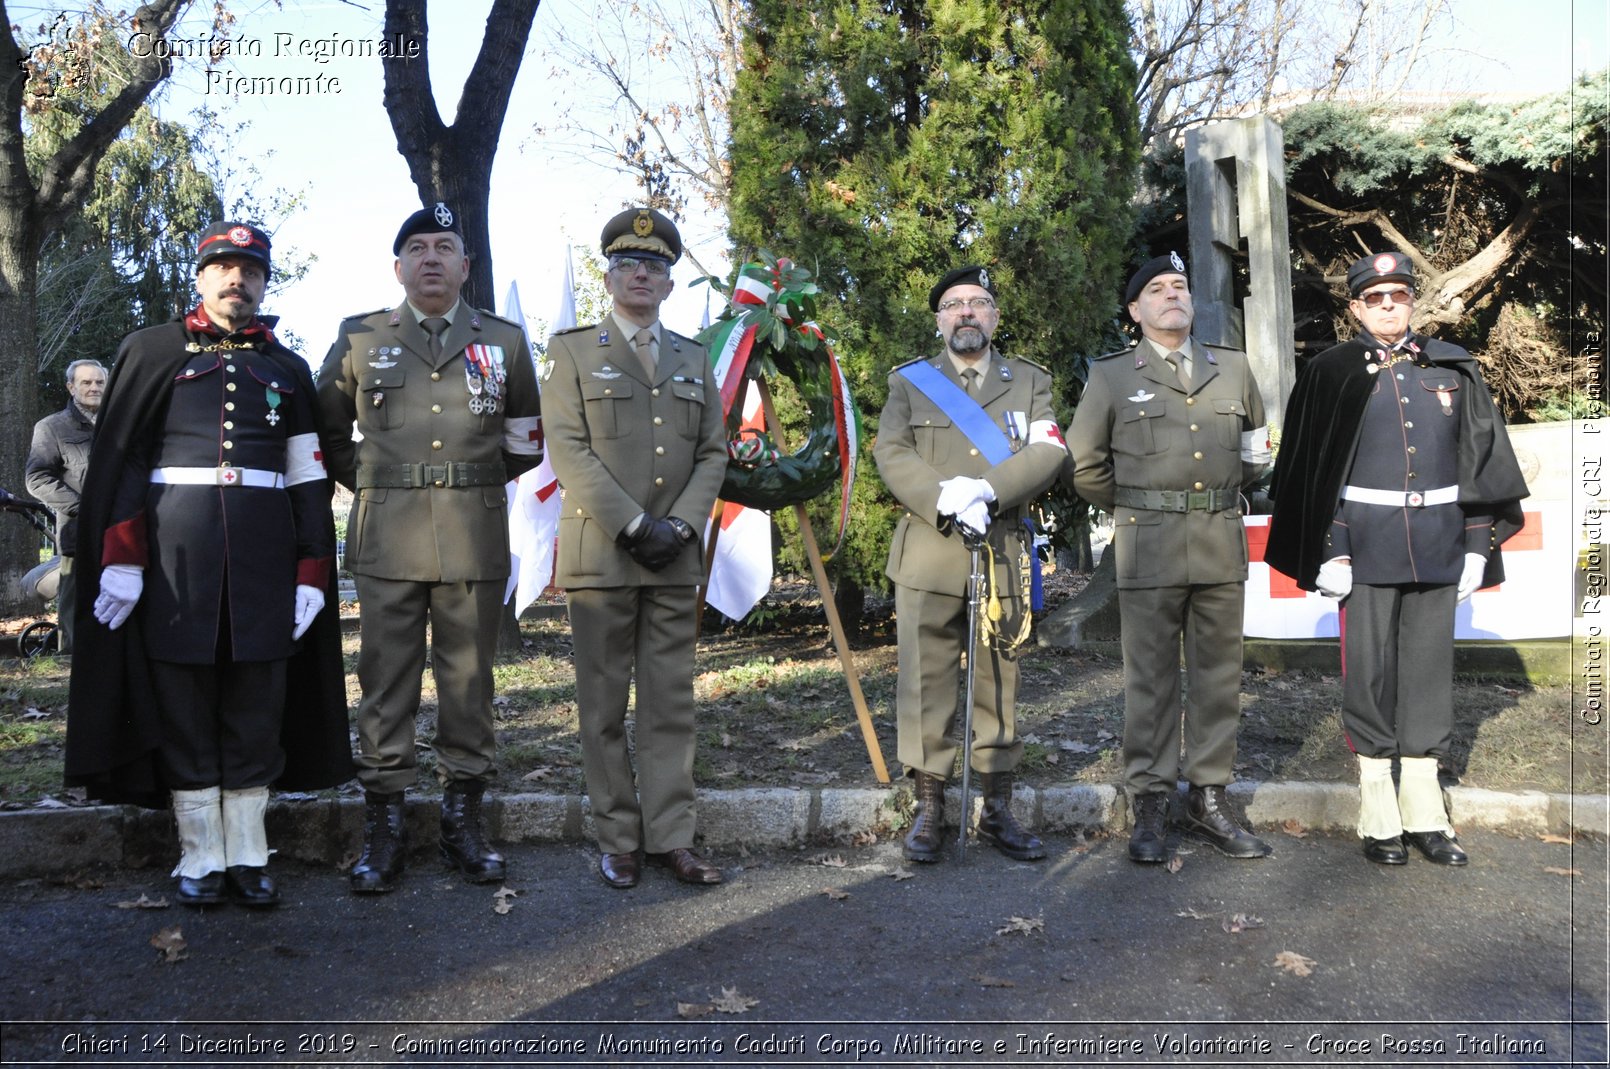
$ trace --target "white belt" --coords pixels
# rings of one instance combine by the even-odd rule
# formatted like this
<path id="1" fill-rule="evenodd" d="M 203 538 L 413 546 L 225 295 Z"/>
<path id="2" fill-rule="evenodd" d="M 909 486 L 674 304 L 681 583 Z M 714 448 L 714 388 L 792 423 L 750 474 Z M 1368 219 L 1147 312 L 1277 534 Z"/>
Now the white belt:
<path id="1" fill-rule="evenodd" d="M 239 486 L 280 489 L 286 485 L 283 473 L 257 469 L 222 466 L 216 468 L 194 467 L 164 467 L 153 469 L 150 474 L 150 483 L 189 485 L 213 485 L 222 487 Z"/>
<path id="2" fill-rule="evenodd" d="M 1456 502 L 1458 498 L 1458 485 L 1448 486 L 1425 491 L 1408 492 L 1373 489 L 1347 485 L 1342 490 L 1342 499 L 1363 503 L 1395 507 L 1408 507 L 1415 508 Z"/>

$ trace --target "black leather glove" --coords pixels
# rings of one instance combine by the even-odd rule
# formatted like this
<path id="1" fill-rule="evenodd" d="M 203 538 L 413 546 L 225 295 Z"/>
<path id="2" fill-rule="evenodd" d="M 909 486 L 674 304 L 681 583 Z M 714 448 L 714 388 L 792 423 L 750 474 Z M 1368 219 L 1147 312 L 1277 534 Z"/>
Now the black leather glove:
<path id="1" fill-rule="evenodd" d="M 677 528 L 670 520 L 662 518 L 651 518 L 639 524 L 637 531 L 629 536 L 623 536 L 623 546 L 636 562 L 652 571 L 660 571 L 672 563 L 679 555 L 686 544 Z"/>

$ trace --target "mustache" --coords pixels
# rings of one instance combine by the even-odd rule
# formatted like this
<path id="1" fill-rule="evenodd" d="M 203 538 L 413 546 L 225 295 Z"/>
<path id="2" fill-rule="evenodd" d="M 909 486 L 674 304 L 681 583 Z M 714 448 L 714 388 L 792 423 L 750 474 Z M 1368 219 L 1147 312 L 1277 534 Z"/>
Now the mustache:
<path id="1" fill-rule="evenodd" d="M 250 293 L 243 288 L 231 286 L 223 290 L 219 294 L 219 298 L 226 298 L 233 297 L 249 301 L 254 299 Z"/>

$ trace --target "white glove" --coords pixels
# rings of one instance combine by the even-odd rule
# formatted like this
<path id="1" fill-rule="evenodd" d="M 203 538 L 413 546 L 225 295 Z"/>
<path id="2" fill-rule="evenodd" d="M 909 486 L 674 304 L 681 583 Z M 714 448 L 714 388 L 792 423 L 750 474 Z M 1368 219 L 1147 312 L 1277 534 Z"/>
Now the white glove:
<path id="1" fill-rule="evenodd" d="M 976 502 L 989 503 L 997 499 L 994 490 L 986 480 L 967 477 L 954 477 L 940 483 L 941 491 L 936 511 L 941 515 L 959 516 L 963 510 Z"/>
<path id="2" fill-rule="evenodd" d="M 1352 587 L 1352 571 L 1350 559 L 1337 557 L 1325 562 L 1320 566 L 1316 579 L 1316 585 L 1320 593 L 1325 596 L 1340 599 L 1347 597 Z"/>
<path id="3" fill-rule="evenodd" d="M 968 505 L 956 515 L 956 519 L 959 524 L 968 528 L 977 534 L 982 535 L 987 531 L 990 523 L 990 518 L 987 505 L 981 500 Z"/>
<path id="4" fill-rule="evenodd" d="M 1457 585 L 1457 601 L 1462 602 L 1466 600 L 1479 588 L 1486 569 L 1487 559 L 1477 554 L 1467 553 L 1464 558 L 1464 567 Z"/>
<path id="5" fill-rule="evenodd" d="M 143 566 L 115 564 L 106 566 L 101 572 L 100 591 L 96 599 L 93 611 L 96 620 L 114 630 L 121 626 L 132 612 L 143 591 Z"/>
<path id="6" fill-rule="evenodd" d="M 325 604 L 325 596 L 322 590 L 313 586 L 299 584 L 296 589 L 294 621 L 292 636 L 293 641 L 301 638 Z"/>

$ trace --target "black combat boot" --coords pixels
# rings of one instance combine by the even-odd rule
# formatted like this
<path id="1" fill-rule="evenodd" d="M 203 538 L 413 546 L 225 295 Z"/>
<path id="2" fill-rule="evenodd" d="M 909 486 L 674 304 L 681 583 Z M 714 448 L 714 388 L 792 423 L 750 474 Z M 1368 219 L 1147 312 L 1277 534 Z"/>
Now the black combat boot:
<path id="1" fill-rule="evenodd" d="M 1255 859 L 1267 856 L 1273 851 L 1264 841 L 1239 826 L 1228 811 L 1224 786 L 1210 786 L 1200 787 L 1193 785 L 1188 792 L 1185 822 L 1186 831 L 1194 838 L 1207 842 L 1227 856 L 1242 859 Z"/>
<path id="2" fill-rule="evenodd" d="M 1012 772 L 980 773 L 983 796 L 983 803 L 977 827 L 979 837 L 991 843 L 1007 857 L 1020 861 L 1037 860 L 1046 857 L 1043 842 L 1021 825 L 1011 811 L 1014 778 Z"/>
<path id="3" fill-rule="evenodd" d="M 918 771 L 915 776 L 916 812 L 911 828 L 904 840 L 903 851 L 905 859 L 918 862 L 936 862 L 941 858 L 944 817 L 944 781 L 941 777 Z"/>
<path id="4" fill-rule="evenodd" d="M 404 792 L 390 793 L 365 792 L 365 836 L 363 853 L 349 875 L 351 891 L 360 894 L 376 894 L 390 891 L 395 887 L 403 869 L 406 845 Z"/>
<path id="5" fill-rule="evenodd" d="M 472 883 L 498 882 L 506 879 L 505 859 L 486 842 L 481 825 L 481 803 L 485 785 L 481 781 L 452 781 L 445 786 L 442 802 L 440 852 L 444 862 L 456 868 Z"/>
<path id="6" fill-rule="evenodd" d="M 1167 819 L 1171 794 L 1164 792 L 1141 794 L 1134 801 L 1134 822 L 1128 848 L 1131 860 L 1141 863 L 1161 863 L 1167 860 Z"/>

